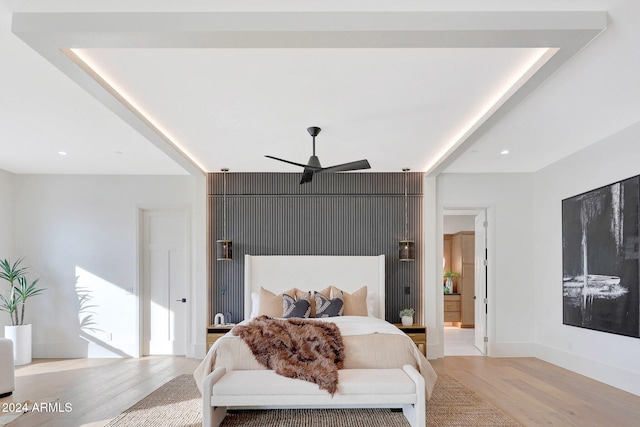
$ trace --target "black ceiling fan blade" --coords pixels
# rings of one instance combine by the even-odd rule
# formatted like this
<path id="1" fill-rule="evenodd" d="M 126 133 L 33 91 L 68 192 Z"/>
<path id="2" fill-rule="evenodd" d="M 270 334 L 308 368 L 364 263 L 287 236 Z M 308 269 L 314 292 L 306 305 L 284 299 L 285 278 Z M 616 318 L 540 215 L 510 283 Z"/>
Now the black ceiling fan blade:
<path id="1" fill-rule="evenodd" d="M 294 165 L 302 167 L 307 167 L 307 165 L 290 161 L 275 157 L 269 155 L 265 155 L 265 157 L 273 159 L 279 161 Z"/>
<path id="2" fill-rule="evenodd" d="M 307 183 L 312 181 L 314 173 L 314 171 L 310 169 L 306 168 L 304 170 L 301 178 L 300 185 L 303 184 Z"/>
<path id="3" fill-rule="evenodd" d="M 268 155 L 265 155 L 265 157 L 269 158 L 283 162 L 301 167 L 305 168 L 306 169 L 310 169 L 314 171 L 320 169 L 313 166 L 308 165 L 294 162 Z"/>
<path id="4" fill-rule="evenodd" d="M 370 169 L 371 167 L 368 161 L 366 159 L 332 166 L 320 169 L 315 173 L 328 173 L 348 171 Z"/>

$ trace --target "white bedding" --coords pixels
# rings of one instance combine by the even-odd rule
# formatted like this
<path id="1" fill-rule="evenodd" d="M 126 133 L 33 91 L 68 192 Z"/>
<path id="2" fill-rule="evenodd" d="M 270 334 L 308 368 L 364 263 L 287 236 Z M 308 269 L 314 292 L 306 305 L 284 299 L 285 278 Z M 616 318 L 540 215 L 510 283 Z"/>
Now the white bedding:
<path id="1" fill-rule="evenodd" d="M 351 316 L 340 316 L 336 317 L 312 319 L 314 320 L 331 322 L 336 324 L 340 330 L 342 336 L 349 336 L 364 335 L 378 333 L 402 335 L 405 334 L 393 325 L 383 320 L 373 317 Z"/>
<path id="2" fill-rule="evenodd" d="M 418 349 L 410 338 L 396 327 L 386 321 L 372 317 L 356 316 L 341 316 L 314 320 L 336 323 L 341 332 L 345 345 L 345 368 L 369 367 L 374 368 L 401 368 L 405 363 L 409 363 L 419 370 L 425 380 L 427 397 L 430 397 L 437 375 L 425 357 Z M 242 369 L 264 369 L 258 365 L 242 339 L 229 333 L 214 343 L 207 355 L 194 373 L 194 378 L 201 392 L 204 378 L 218 366 L 224 366 L 229 370 L 237 369 L 239 361 L 244 358 L 250 359 Z M 241 324 L 249 322 L 244 320 Z M 368 366 L 359 366 L 363 364 Z"/>

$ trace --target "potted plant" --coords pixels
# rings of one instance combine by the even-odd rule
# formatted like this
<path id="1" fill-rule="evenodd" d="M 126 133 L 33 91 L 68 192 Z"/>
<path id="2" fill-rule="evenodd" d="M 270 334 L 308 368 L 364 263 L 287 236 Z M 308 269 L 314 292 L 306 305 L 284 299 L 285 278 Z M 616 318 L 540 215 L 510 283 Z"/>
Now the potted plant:
<path id="1" fill-rule="evenodd" d="M 459 274 L 450 270 L 446 270 L 444 274 L 444 278 L 446 279 L 445 286 L 445 293 L 450 294 L 448 293 L 453 293 L 453 279 L 459 276 Z"/>
<path id="2" fill-rule="evenodd" d="M 415 312 L 413 308 L 409 308 L 401 310 L 399 314 L 401 318 L 401 322 L 403 326 L 412 326 L 413 324 L 413 316 Z"/>
<path id="3" fill-rule="evenodd" d="M 0 293 L 0 310 L 8 312 L 10 316 L 11 322 L 11 326 L 5 326 L 5 338 L 11 339 L 14 344 L 14 353 L 15 365 L 23 365 L 31 362 L 31 324 L 24 324 L 25 318 L 26 300 L 41 293 L 45 289 L 37 288 L 38 278 L 29 283 L 27 279 L 28 267 L 20 267 L 24 258 L 20 258 L 12 264 L 8 259 L 0 260 L 0 278 L 8 282 L 10 286 L 8 297 Z"/>

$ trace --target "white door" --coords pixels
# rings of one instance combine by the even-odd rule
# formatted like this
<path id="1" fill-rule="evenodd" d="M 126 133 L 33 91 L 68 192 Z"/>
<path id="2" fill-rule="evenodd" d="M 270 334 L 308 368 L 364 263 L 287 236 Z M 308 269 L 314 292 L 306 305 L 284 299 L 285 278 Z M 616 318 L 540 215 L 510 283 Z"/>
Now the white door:
<path id="1" fill-rule="evenodd" d="M 487 306 L 486 301 L 487 295 L 486 288 L 486 273 L 487 269 L 486 250 L 486 236 L 487 232 L 486 211 L 481 211 L 475 218 L 475 314 L 475 346 L 485 355 L 487 351 L 486 347 L 487 327 Z"/>
<path id="2" fill-rule="evenodd" d="M 143 215 L 143 252 L 142 327 L 142 355 L 186 355 L 187 309 L 187 282 L 188 278 L 187 267 L 187 216 L 183 210 L 144 210 Z"/>

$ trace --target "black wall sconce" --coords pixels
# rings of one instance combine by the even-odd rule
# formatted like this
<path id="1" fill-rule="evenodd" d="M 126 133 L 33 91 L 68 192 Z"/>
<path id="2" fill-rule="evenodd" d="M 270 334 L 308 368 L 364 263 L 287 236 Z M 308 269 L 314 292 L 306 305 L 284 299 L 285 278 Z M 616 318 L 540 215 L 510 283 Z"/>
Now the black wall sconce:
<path id="1" fill-rule="evenodd" d="M 411 168 L 404 168 L 402 169 L 405 174 L 404 196 L 405 200 L 405 210 L 404 233 L 404 239 L 400 240 L 398 246 L 399 260 L 404 262 L 407 261 L 415 261 L 415 242 L 408 239 L 408 197 L 407 193 L 408 179 L 408 173 Z"/>
<path id="2" fill-rule="evenodd" d="M 223 238 L 216 241 L 216 252 L 218 261 L 231 261 L 233 252 L 232 248 L 233 242 L 226 238 L 227 234 L 226 217 L 227 210 L 226 201 L 226 173 L 230 170 L 227 168 L 222 168 L 221 170 L 223 173 Z"/>

